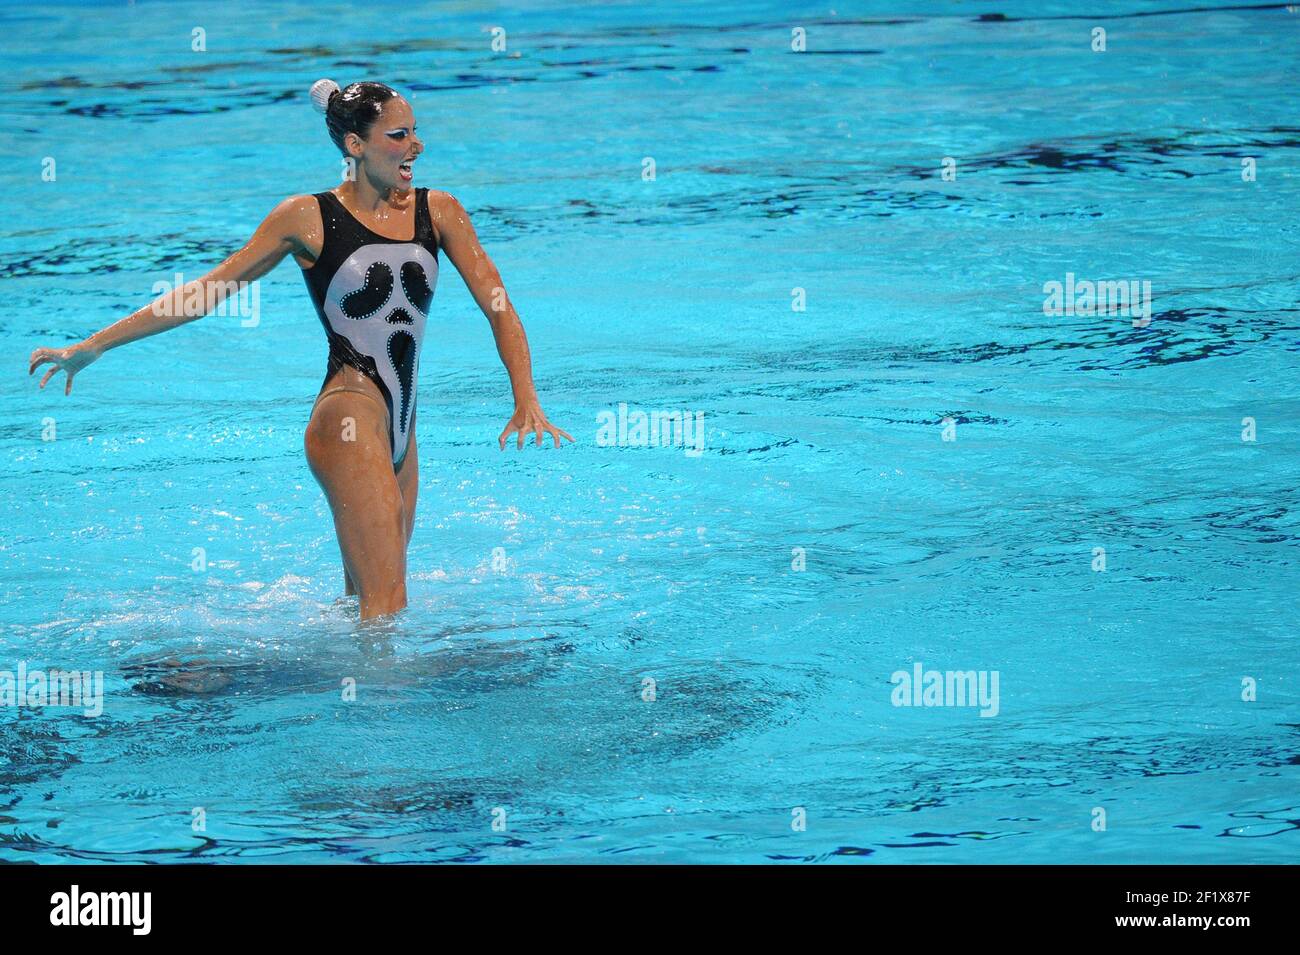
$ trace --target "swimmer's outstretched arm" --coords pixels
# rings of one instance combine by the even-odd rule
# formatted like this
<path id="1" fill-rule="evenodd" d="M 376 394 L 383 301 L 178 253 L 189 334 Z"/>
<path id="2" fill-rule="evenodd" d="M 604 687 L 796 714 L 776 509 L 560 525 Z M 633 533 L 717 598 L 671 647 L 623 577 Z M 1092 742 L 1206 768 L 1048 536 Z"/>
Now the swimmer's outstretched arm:
<path id="1" fill-rule="evenodd" d="M 65 395 L 70 393 L 75 374 L 112 348 L 169 330 L 202 317 L 238 288 L 238 283 L 256 280 L 268 273 L 289 253 L 304 250 L 303 238 L 313 226 L 310 214 L 314 199 L 310 196 L 294 196 L 283 201 L 268 215 L 245 245 L 207 274 L 165 294 L 127 317 L 97 332 L 76 345 L 62 348 L 36 348 L 31 355 L 29 375 L 46 362 L 53 364 L 40 382 L 41 389 L 58 370 L 67 372 Z"/>
<path id="2" fill-rule="evenodd" d="M 481 246 L 468 215 L 459 201 L 449 194 L 430 190 L 431 216 L 438 230 L 441 245 L 465 282 L 467 287 L 491 325 L 499 354 L 509 374 L 516 407 L 513 415 L 499 438 L 499 446 L 503 450 L 508 436 L 518 432 L 517 448 L 522 450 L 525 433 L 535 433 L 537 446 L 543 445 L 544 434 L 549 433 L 559 448 L 561 436 L 574 441 L 568 433 L 550 424 L 542 410 L 532 380 L 529 348 L 522 324 L 506 293 L 498 270 Z"/>

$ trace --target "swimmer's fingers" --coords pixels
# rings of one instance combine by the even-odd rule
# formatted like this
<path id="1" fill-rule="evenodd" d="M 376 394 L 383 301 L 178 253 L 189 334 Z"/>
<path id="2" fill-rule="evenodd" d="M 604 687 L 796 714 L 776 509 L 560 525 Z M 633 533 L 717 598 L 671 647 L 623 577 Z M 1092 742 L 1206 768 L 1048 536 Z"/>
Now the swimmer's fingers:
<path id="1" fill-rule="evenodd" d="M 30 361 L 29 376 L 41 365 L 49 362 L 55 365 L 46 372 L 39 385 L 42 390 L 54 374 L 61 370 L 67 372 L 67 380 L 65 386 L 65 395 L 70 394 L 73 378 L 78 371 L 98 358 L 98 353 L 89 351 L 79 346 L 61 349 L 39 348 L 33 351 Z"/>
<path id="2" fill-rule="evenodd" d="M 48 371 L 42 380 L 39 387 L 43 389 L 45 385 L 56 372 L 62 369 L 57 366 Z M 65 396 L 70 394 L 73 377 L 73 372 L 68 372 L 65 387 Z"/>
<path id="3" fill-rule="evenodd" d="M 557 448 L 561 446 L 560 435 L 566 437 L 570 442 L 574 440 L 572 436 L 551 424 L 545 415 L 539 415 L 534 428 L 536 435 L 536 444 L 539 448 L 544 446 L 544 439 L 547 434 L 551 436 Z"/>
<path id="4" fill-rule="evenodd" d="M 38 367 L 47 362 L 58 361 L 54 356 L 54 350 L 47 348 L 38 348 L 33 351 L 29 360 L 29 377 Z"/>
<path id="5" fill-rule="evenodd" d="M 574 442 L 572 436 L 550 424 L 545 415 L 541 412 L 539 407 L 516 412 L 499 438 L 499 445 L 503 451 L 506 439 L 517 432 L 517 450 L 523 450 L 525 435 L 530 433 L 534 435 L 536 446 L 543 448 L 546 434 L 550 434 L 557 448 L 561 446 L 560 436 Z"/>
<path id="6" fill-rule="evenodd" d="M 503 451 L 507 437 L 514 432 L 513 421 L 510 421 L 499 437 L 499 447 Z"/>
<path id="7" fill-rule="evenodd" d="M 66 370 L 64 363 L 66 359 L 65 350 L 58 350 L 46 348 L 38 348 L 32 353 L 29 371 L 29 377 L 41 365 L 47 362 L 53 363 L 53 367 L 48 370 L 41 380 L 38 387 L 42 389 L 59 370 Z M 70 393 L 72 372 L 69 371 L 65 394 Z"/>
<path id="8" fill-rule="evenodd" d="M 558 437 L 555 436 L 556 428 L 550 424 L 544 414 L 540 414 L 534 419 L 530 416 L 530 420 L 536 420 L 530 429 L 535 431 L 536 437 L 536 446 L 540 448 L 544 446 L 544 438 L 549 433 L 555 439 L 557 448 L 559 445 Z"/>
<path id="9" fill-rule="evenodd" d="M 541 444 L 542 438 L 539 425 L 533 423 L 533 418 L 529 415 L 525 415 L 519 425 L 517 443 L 517 450 L 522 450 L 524 446 L 525 434 L 531 432 L 537 432 L 537 445 Z"/>

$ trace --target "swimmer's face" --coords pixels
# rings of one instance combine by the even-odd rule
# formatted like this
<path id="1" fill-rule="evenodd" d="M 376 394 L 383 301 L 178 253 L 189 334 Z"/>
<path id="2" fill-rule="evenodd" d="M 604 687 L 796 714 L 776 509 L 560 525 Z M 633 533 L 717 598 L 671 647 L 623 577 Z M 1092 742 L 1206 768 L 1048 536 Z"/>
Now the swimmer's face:
<path id="1" fill-rule="evenodd" d="M 364 165 L 367 178 L 378 186 L 407 190 L 413 182 L 413 173 L 410 165 L 423 152 L 423 144 L 416 135 L 414 114 L 409 104 L 402 96 L 394 96 L 385 101 L 378 119 L 371 129 L 367 139 L 363 142 L 354 134 L 349 137 L 349 144 L 358 147 L 352 152 L 360 165 Z"/>

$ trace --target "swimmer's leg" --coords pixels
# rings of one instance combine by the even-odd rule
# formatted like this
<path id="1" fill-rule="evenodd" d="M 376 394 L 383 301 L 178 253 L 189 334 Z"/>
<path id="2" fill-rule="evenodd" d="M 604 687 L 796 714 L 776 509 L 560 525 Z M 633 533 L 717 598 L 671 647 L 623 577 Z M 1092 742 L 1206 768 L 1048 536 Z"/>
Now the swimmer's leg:
<path id="1" fill-rule="evenodd" d="M 134 691 L 154 695 L 200 695 L 220 692 L 232 684 L 234 667 L 227 662 L 216 661 L 199 657 L 183 659 L 173 656 L 136 659 L 123 665 L 123 673 L 132 683 L 131 687 Z"/>
<path id="2" fill-rule="evenodd" d="M 407 604 L 405 579 L 406 517 L 401 491 L 393 470 L 384 407 L 373 398 L 349 390 L 326 394 L 318 402 L 307 429 L 305 447 L 310 468 L 325 493 L 332 510 L 346 575 L 359 595 L 361 620 L 401 610 Z"/>
<path id="3" fill-rule="evenodd" d="M 413 528 L 418 491 L 418 460 L 413 415 L 409 436 L 408 450 L 397 474 L 398 485 L 402 496 L 405 515 L 405 537 L 408 550 Z M 354 581 L 344 565 L 344 592 L 347 597 L 358 593 Z"/>
<path id="4" fill-rule="evenodd" d="M 405 456 L 397 473 L 397 478 L 403 501 L 405 516 L 405 543 L 408 549 L 413 529 L 418 492 L 418 457 L 415 434 L 415 413 L 413 413 L 409 430 L 408 445 Z"/>

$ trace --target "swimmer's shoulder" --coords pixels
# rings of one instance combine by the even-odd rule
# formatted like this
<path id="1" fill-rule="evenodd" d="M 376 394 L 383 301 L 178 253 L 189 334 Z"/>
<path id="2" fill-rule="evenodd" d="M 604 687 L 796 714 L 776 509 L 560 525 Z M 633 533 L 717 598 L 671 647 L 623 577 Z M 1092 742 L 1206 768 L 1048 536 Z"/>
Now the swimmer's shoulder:
<path id="1" fill-rule="evenodd" d="M 294 253 L 300 266 L 306 267 L 318 257 L 322 248 L 324 225 L 318 200 L 314 194 L 294 194 L 280 201 L 271 211 L 263 222 L 262 229 L 268 230 L 278 241 L 287 243 Z"/>
<path id="2" fill-rule="evenodd" d="M 314 220 L 316 224 L 320 224 L 320 206 L 315 194 L 295 194 L 284 199 L 273 209 L 271 215 L 276 216 L 286 221 L 295 221 L 304 219 Z"/>
<path id="3" fill-rule="evenodd" d="M 284 199 L 273 208 L 266 218 L 265 223 L 282 236 L 302 239 L 311 235 L 319 235 L 323 225 L 319 202 L 314 194 L 295 194 Z"/>
<path id="4" fill-rule="evenodd" d="M 430 216 L 438 237 L 440 248 L 442 244 L 442 237 L 448 228 L 468 222 L 468 214 L 457 198 L 450 193 L 442 190 L 429 189 L 427 194 Z"/>
<path id="5" fill-rule="evenodd" d="M 460 213 L 464 213 L 463 207 L 454 195 L 443 190 L 428 189 L 427 196 L 430 211 L 434 216 Z"/>

